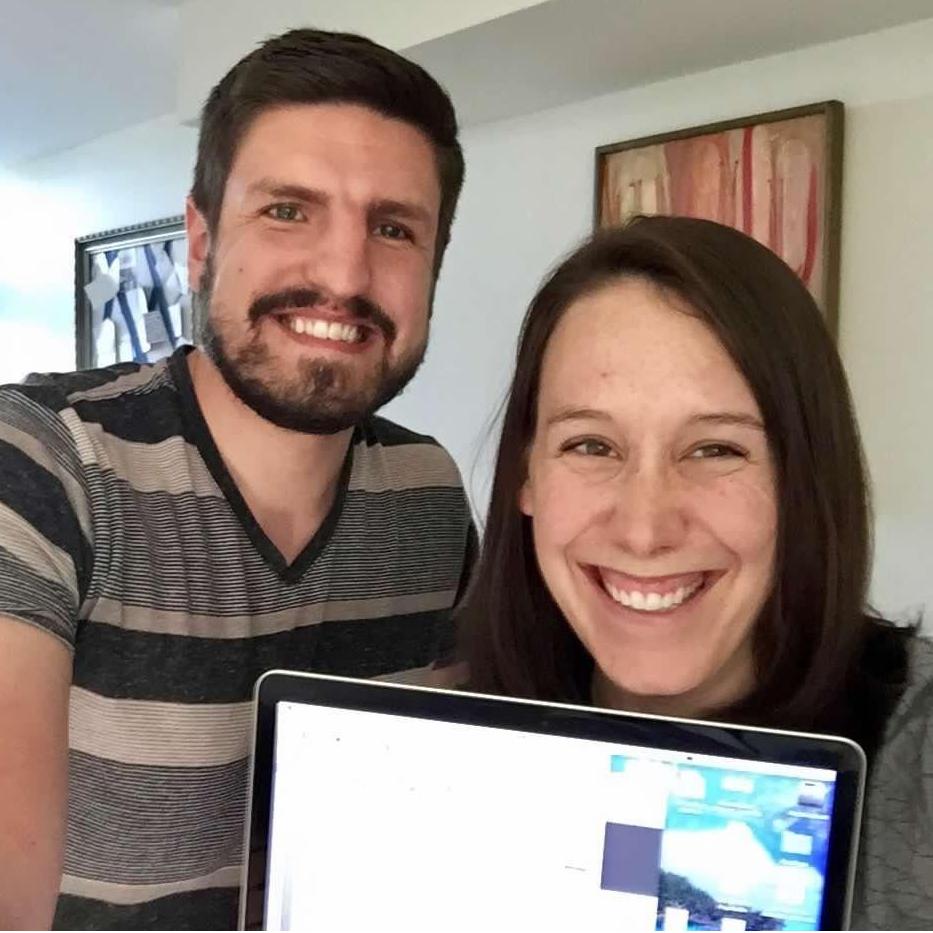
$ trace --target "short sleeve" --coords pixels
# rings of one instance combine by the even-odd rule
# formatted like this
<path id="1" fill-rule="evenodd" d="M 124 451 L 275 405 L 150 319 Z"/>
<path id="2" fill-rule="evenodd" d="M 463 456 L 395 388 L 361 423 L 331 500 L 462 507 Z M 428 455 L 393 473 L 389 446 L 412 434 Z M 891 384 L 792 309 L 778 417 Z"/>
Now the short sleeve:
<path id="1" fill-rule="evenodd" d="M 478 559 L 479 541 L 476 527 L 469 513 L 469 506 L 465 505 L 468 517 L 464 545 L 462 569 L 454 604 L 449 614 L 446 614 L 439 632 L 439 645 L 433 666 L 436 686 L 462 687 L 468 679 L 468 672 L 464 658 L 462 630 L 462 611 L 472 580 Z"/>
<path id="2" fill-rule="evenodd" d="M 40 627 L 73 648 L 78 611 L 88 585 L 92 563 L 92 539 L 90 497 L 74 437 L 62 415 L 35 396 L 40 390 L 16 386 L 0 388 L 0 614 Z"/>
<path id="3" fill-rule="evenodd" d="M 479 548 L 479 539 L 474 521 L 469 516 L 467 525 L 463 564 L 454 606 L 454 612 L 458 611 L 462 606 L 469 590 L 478 560 Z"/>

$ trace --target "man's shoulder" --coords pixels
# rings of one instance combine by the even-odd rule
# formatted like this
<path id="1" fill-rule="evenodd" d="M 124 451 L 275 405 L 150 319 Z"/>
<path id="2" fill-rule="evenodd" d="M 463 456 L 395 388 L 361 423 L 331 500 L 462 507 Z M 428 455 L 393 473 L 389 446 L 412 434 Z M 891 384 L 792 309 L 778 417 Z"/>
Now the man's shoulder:
<path id="1" fill-rule="evenodd" d="M 430 435 L 419 433 L 381 416 L 372 416 L 362 423 L 360 430 L 361 438 L 368 446 L 379 445 L 385 447 L 389 447 L 409 445 L 429 445 L 444 449 L 438 440 Z"/>
<path id="2" fill-rule="evenodd" d="M 411 490 L 448 488 L 463 492 L 463 482 L 457 465 L 450 453 L 432 436 L 413 431 L 383 417 L 371 417 L 361 424 L 358 433 L 352 486 L 373 491 L 380 491 L 386 488 Z"/>
<path id="3" fill-rule="evenodd" d="M 92 370 L 65 373 L 31 374 L 21 383 L 0 387 L 0 420 L 28 432 L 31 426 L 44 426 L 46 431 L 83 436 L 86 428 L 128 441 L 151 443 L 161 441 L 182 431 L 182 421 L 179 417 L 179 393 L 168 359 L 154 363 L 125 363 Z"/>
<path id="4" fill-rule="evenodd" d="M 0 386 L 0 397 L 16 396 L 28 399 L 33 403 L 56 413 L 73 406 L 76 402 L 109 399 L 141 388 L 159 377 L 164 369 L 162 364 L 121 363 L 106 367 L 61 373 L 32 373 L 26 376 L 22 382 Z"/>

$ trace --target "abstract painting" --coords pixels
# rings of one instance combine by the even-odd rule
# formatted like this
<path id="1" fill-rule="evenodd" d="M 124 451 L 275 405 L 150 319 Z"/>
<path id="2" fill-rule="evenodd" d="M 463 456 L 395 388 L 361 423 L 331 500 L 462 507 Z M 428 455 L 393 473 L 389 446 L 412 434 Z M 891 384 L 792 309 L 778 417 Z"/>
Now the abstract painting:
<path id="1" fill-rule="evenodd" d="M 672 214 L 709 219 L 735 227 L 772 249 L 800 276 L 823 311 L 831 330 L 836 330 L 843 120 L 843 105 L 835 100 L 812 105 L 682 130 L 597 148 L 596 154 L 595 227 L 615 226 L 635 214 Z"/>
<path id="2" fill-rule="evenodd" d="M 121 362 L 152 363 L 171 354 L 178 346 L 192 342 L 195 330 L 187 280 L 187 242 L 183 218 L 171 217 L 78 238 L 75 244 L 76 362 L 78 369 L 94 368 Z"/>

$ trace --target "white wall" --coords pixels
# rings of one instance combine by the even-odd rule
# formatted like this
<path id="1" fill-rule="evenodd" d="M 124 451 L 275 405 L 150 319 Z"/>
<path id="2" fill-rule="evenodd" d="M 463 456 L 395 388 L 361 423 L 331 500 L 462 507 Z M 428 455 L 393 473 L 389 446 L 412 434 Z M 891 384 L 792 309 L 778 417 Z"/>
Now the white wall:
<path id="1" fill-rule="evenodd" d="M 486 503 L 491 446 L 480 443 L 507 384 L 520 317 L 546 269 L 590 229 L 594 146 L 698 123 L 835 97 L 847 103 L 840 344 L 849 371 L 875 485 L 877 548 L 874 594 L 880 609 L 896 614 L 925 604 L 933 616 L 933 486 L 926 478 L 926 463 L 933 460 L 933 436 L 926 411 L 933 384 L 927 360 L 933 358 L 933 226 L 933 20 L 597 98 L 518 119 L 474 128 L 464 134 L 469 176 L 438 294 L 431 347 L 423 372 L 405 395 L 390 406 L 389 414 L 444 441 L 460 463 L 480 508 Z M 0 182 L 0 383 L 32 370 L 67 369 L 73 365 L 73 238 L 86 233 L 178 213 L 190 183 L 196 132 L 166 116 L 22 168 Z M 39 335 L 38 343 L 21 343 L 27 328 Z"/>
<path id="2" fill-rule="evenodd" d="M 20 380 L 29 371 L 73 370 L 75 363 L 74 322 L 74 239 L 79 236 L 182 213 L 185 195 L 190 185 L 197 131 L 180 125 L 169 115 L 100 138 L 92 142 L 0 174 L 0 346 L 0 383 Z"/>
<path id="3" fill-rule="evenodd" d="M 444 440 L 464 468 L 481 509 L 486 502 L 491 448 L 481 449 L 483 427 L 504 392 L 521 316 L 546 268 L 591 228 L 594 146 L 696 124 L 836 97 L 847 104 L 844 186 L 840 345 L 849 372 L 874 481 L 878 553 L 873 592 L 879 607 L 896 615 L 923 604 L 933 613 L 933 483 L 925 477 L 933 452 L 929 399 L 933 396 L 933 258 L 933 20 L 657 84 L 469 130 L 465 135 L 468 179 L 438 295 L 430 355 L 415 386 L 391 406 L 391 414 Z"/>
<path id="4" fill-rule="evenodd" d="M 873 594 L 881 607 L 893 610 L 926 604 L 927 628 L 933 633 L 933 433 L 933 262 L 933 94 L 914 99 L 867 105 L 852 112 L 844 206 L 843 287 L 841 298 L 842 351 L 852 385 L 874 484 L 876 520 L 876 557 Z"/>

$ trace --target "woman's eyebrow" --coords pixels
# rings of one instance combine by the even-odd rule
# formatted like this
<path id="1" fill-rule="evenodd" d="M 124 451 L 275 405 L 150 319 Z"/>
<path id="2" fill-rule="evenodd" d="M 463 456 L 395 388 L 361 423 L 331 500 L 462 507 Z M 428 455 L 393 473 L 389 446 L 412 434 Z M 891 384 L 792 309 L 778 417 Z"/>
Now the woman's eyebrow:
<path id="1" fill-rule="evenodd" d="M 607 411 L 589 408 L 572 406 L 559 409 L 546 419 L 545 425 L 550 426 L 568 421 L 583 420 L 595 420 L 608 422 L 613 420 Z"/>
<path id="2" fill-rule="evenodd" d="M 724 411 L 720 412 L 699 413 L 691 417 L 688 421 L 688 425 L 699 424 L 733 425 L 750 427 L 761 431 L 765 430 L 764 424 L 759 417 L 748 413 Z"/>
<path id="3" fill-rule="evenodd" d="M 746 412 L 728 411 L 698 412 L 687 419 L 686 425 L 707 424 L 747 427 L 764 432 L 766 427 L 758 416 Z M 614 419 L 607 411 L 581 406 L 564 406 L 548 416 L 545 423 L 548 427 L 565 422 L 582 420 L 610 422 Z"/>

